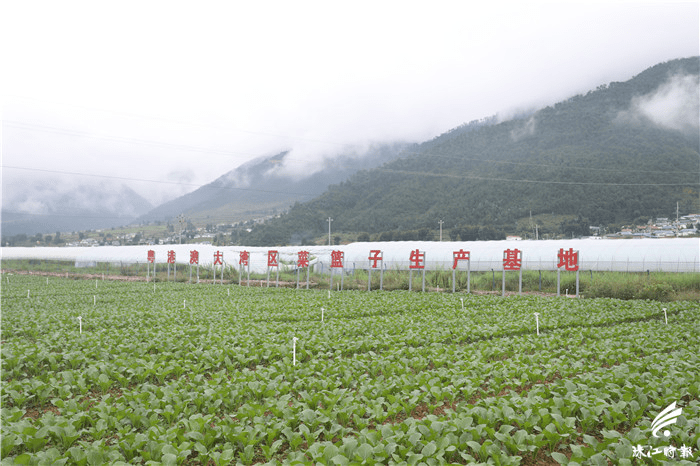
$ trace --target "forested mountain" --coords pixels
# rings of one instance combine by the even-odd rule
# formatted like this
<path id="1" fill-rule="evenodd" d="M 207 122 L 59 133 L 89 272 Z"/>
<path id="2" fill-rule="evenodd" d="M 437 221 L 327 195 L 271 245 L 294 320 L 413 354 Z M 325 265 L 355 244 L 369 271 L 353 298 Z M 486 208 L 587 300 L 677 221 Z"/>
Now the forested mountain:
<path id="1" fill-rule="evenodd" d="M 320 163 L 324 164 L 322 168 L 304 175 L 290 175 L 284 168 L 285 159 L 290 153 L 286 151 L 272 156 L 260 157 L 242 165 L 192 192 L 157 207 L 138 219 L 139 222 L 170 220 L 180 214 L 186 215 L 189 219 L 210 222 L 232 222 L 288 209 L 295 201 L 312 199 L 325 191 L 329 185 L 346 179 L 358 170 L 375 167 L 385 162 L 395 159 L 401 151 L 409 145 L 403 143 L 376 145 L 359 154 L 350 152 Z"/>
<path id="2" fill-rule="evenodd" d="M 403 234 L 407 231 L 435 230 L 441 218 L 454 239 L 492 239 L 524 229 L 523 219 L 544 214 L 564 219 L 554 233 L 587 234 L 589 225 L 609 225 L 643 220 L 647 216 L 675 216 L 676 202 L 684 213 L 700 212 L 700 161 L 698 121 L 699 57 L 671 61 L 654 66 L 626 82 L 614 82 L 525 116 L 495 124 L 462 126 L 404 152 L 401 159 L 356 174 L 311 201 L 297 204 L 287 213 L 258 226 L 241 240 L 248 245 L 287 244 L 292 237 L 309 239 L 328 231 L 327 217 L 332 217 L 334 232 L 365 232 L 384 239 L 410 239 Z"/>

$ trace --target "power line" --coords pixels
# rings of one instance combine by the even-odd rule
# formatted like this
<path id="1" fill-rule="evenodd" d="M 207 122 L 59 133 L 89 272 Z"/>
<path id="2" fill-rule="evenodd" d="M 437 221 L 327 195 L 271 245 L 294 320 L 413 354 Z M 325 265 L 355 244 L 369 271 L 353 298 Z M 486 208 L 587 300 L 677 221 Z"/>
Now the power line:
<path id="1" fill-rule="evenodd" d="M 471 180 L 517 183 L 531 183 L 557 185 L 605 186 L 689 186 L 700 185 L 700 183 L 617 183 L 595 182 L 562 181 L 546 180 L 515 179 L 451 174 L 443 173 L 417 172 L 384 168 L 379 167 L 374 169 L 388 173 L 394 173 L 412 176 L 424 176 Z M 3 168 L 62 174 L 68 175 L 85 176 L 126 181 L 147 182 L 185 186 L 197 188 L 238 191 L 260 192 L 287 195 L 295 195 L 312 198 L 314 194 L 285 191 L 263 190 L 262 189 L 201 185 L 179 182 L 143 179 L 63 171 L 2 165 Z"/>
<path id="2" fill-rule="evenodd" d="M 42 217 L 55 216 L 75 218 L 109 219 L 132 220 L 137 216 L 124 216 L 122 215 L 106 216 L 84 215 L 66 214 L 58 212 L 54 213 L 32 213 L 11 211 L 2 209 L 2 214 L 12 214 L 21 216 Z"/>
<path id="3" fill-rule="evenodd" d="M 120 142 L 173 149 L 196 152 L 207 153 L 229 156 L 237 155 L 248 156 L 252 156 L 255 154 L 243 153 L 236 153 L 231 151 L 200 147 L 181 144 L 175 144 L 150 140 L 117 136 L 97 135 L 84 131 L 74 130 L 44 125 L 33 124 L 8 120 L 3 121 L 8 126 L 23 129 L 34 129 L 50 133 L 74 136 L 87 137 L 97 139 L 101 139 L 109 141 Z"/>
<path id="4" fill-rule="evenodd" d="M 117 136 L 100 136 L 88 132 L 22 122 L 4 119 L 3 124 L 22 129 L 35 129 L 41 131 L 73 136 L 88 137 L 110 141 L 182 150 L 191 152 L 206 153 L 227 156 L 239 156 L 256 157 L 256 154 L 178 144 Z M 569 170 L 632 173 L 653 173 L 661 175 L 696 174 L 700 171 L 667 171 L 623 169 L 586 167 L 573 165 L 544 164 L 540 163 L 462 157 L 438 154 L 427 151 L 418 151 L 402 150 L 400 154 L 472 162 L 522 166 L 545 167 L 560 167 Z M 276 137 L 340 146 L 350 149 L 356 145 L 317 139 L 312 139 L 235 129 L 228 128 L 237 131 Z M 317 163 L 317 160 L 294 158 L 287 158 L 284 163 Z M 204 127 L 217 128 L 212 126 L 200 125 Z M 163 119 L 167 121 L 178 121 Z M 218 129 L 228 129 L 222 127 Z"/>
<path id="5" fill-rule="evenodd" d="M 416 156 L 425 155 L 435 158 L 439 158 L 472 162 L 478 162 L 511 165 L 541 167 L 554 167 L 563 168 L 567 170 L 578 170 L 593 171 L 610 172 L 633 173 L 653 173 L 663 175 L 694 174 L 700 173 L 700 171 L 669 171 L 647 170 L 620 169 L 608 168 L 602 168 L 586 167 L 573 165 L 545 164 L 529 162 L 522 162 L 473 158 L 468 158 L 435 154 L 427 152 L 405 152 Z"/>
<path id="6" fill-rule="evenodd" d="M 592 182 L 560 181 L 540 180 L 518 179 L 487 177 L 463 175 L 445 174 L 425 172 L 413 172 L 409 171 L 383 168 L 375 168 L 379 171 L 409 175 L 441 177 L 476 180 L 504 182 L 519 183 L 557 184 L 566 185 L 582 185 L 605 186 L 677 186 L 700 185 L 700 183 L 614 183 Z"/>
<path id="7" fill-rule="evenodd" d="M 3 165 L 2 169 L 11 169 L 61 174 L 69 175 L 95 177 L 99 178 L 120 180 L 125 181 L 130 181 L 156 183 L 185 186 L 197 188 L 214 189 L 240 191 L 260 192 L 278 194 L 288 194 L 310 197 L 314 196 L 313 194 L 296 192 L 268 190 L 249 188 L 222 186 L 216 186 L 202 185 L 170 181 L 134 178 L 95 174 L 43 169 Z"/>
<path id="8" fill-rule="evenodd" d="M 278 134 L 224 126 L 198 123 L 171 118 L 149 115 L 145 115 L 129 112 L 102 109 L 98 108 L 45 100 L 22 96 L 13 95 L 8 97 L 10 97 L 22 100 L 47 103 L 59 106 L 69 107 L 97 112 L 133 117 L 150 120 L 160 121 L 195 127 L 219 130 L 232 131 L 249 134 L 286 139 L 290 139 L 311 142 L 318 142 L 326 144 L 341 146 L 352 146 L 352 144 L 306 138 L 296 136 L 282 135 Z"/>

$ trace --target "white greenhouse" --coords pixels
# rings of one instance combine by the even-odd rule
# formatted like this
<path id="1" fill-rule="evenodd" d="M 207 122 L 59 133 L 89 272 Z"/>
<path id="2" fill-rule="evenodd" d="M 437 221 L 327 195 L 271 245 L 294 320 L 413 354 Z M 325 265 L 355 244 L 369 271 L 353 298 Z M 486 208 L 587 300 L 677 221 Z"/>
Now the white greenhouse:
<path id="1" fill-rule="evenodd" d="M 169 251 L 174 251 L 176 264 L 189 264 L 191 251 L 198 250 L 199 264 L 205 266 L 213 265 L 216 251 L 221 252 L 224 264 L 237 269 L 241 251 L 250 252 L 250 272 L 263 273 L 267 271 L 268 250 L 279 251 L 280 269 L 295 269 L 299 251 L 308 251 L 310 262 L 315 272 L 327 272 L 331 264 L 331 251 L 342 251 L 344 255 L 343 269 L 368 269 L 370 250 L 382 251 L 384 269 L 408 270 L 411 263 L 411 252 L 417 249 L 423 254 L 425 268 L 431 270 L 451 270 L 454 262 L 452 253 L 461 250 L 469 253 L 469 263 L 463 260 L 458 262 L 458 269 L 464 270 L 468 267 L 473 271 L 503 271 L 504 251 L 521 250 L 522 270 L 556 270 L 559 263 L 558 251 L 578 251 L 578 263 L 580 271 L 665 272 L 700 272 L 700 238 L 648 239 L 586 239 L 533 241 L 439 242 L 367 242 L 336 246 L 310 246 L 254 247 L 230 246 L 220 247 L 198 244 L 143 246 L 69 247 L 1 248 L 2 258 L 75 261 L 77 265 L 101 262 L 130 264 L 146 263 L 149 249 L 154 251 L 156 264 L 166 264 Z"/>

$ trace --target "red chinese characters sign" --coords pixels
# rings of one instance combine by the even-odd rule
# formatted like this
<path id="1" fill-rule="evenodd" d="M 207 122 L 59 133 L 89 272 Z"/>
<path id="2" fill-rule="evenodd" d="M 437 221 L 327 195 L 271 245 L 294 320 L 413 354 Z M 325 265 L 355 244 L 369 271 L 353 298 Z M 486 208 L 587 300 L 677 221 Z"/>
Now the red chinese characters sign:
<path id="1" fill-rule="evenodd" d="M 175 263 L 175 253 L 173 250 L 169 250 L 167 254 L 167 262 L 170 263 Z"/>
<path id="2" fill-rule="evenodd" d="M 382 251 L 378 250 L 370 250 L 370 255 L 368 259 L 371 263 L 371 267 L 373 268 L 377 268 L 377 263 L 383 261 L 383 256 Z"/>
<path id="3" fill-rule="evenodd" d="M 512 250 L 508 249 L 504 251 L 503 260 L 503 270 L 520 270 L 522 265 L 522 251 L 516 249 Z"/>
<path id="4" fill-rule="evenodd" d="M 249 265 L 250 253 L 247 251 L 241 251 L 239 254 L 239 264 L 245 266 Z"/>
<path id="5" fill-rule="evenodd" d="M 223 253 L 217 250 L 214 256 L 214 265 L 223 265 L 222 258 L 223 260 Z"/>
<path id="6" fill-rule="evenodd" d="M 418 249 L 411 251 L 409 258 L 409 260 L 411 263 L 409 266 L 410 269 L 425 269 L 425 252 Z"/>
<path id="7" fill-rule="evenodd" d="M 339 250 L 335 250 L 331 252 L 331 267 L 334 268 L 341 268 L 343 267 L 344 257 L 344 252 Z"/>
<path id="8" fill-rule="evenodd" d="M 147 259 L 149 263 L 151 263 L 155 262 L 155 251 L 153 250 L 149 250 L 147 254 Z"/>
<path id="9" fill-rule="evenodd" d="M 564 267 L 568 271 L 579 271 L 578 258 L 579 253 L 571 248 L 567 251 L 562 248 L 559 249 L 558 256 L 559 262 L 557 266 L 559 268 Z"/>
<path id="10" fill-rule="evenodd" d="M 458 250 L 460 251 L 453 251 L 453 269 L 456 269 L 460 260 L 465 260 L 469 261 L 470 259 L 470 251 L 465 251 L 462 249 Z"/>
<path id="11" fill-rule="evenodd" d="M 267 263 L 268 267 L 278 267 L 279 265 L 279 252 L 276 250 L 269 250 L 268 253 L 268 258 Z"/>
<path id="12" fill-rule="evenodd" d="M 301 268 L 308 267 L 309 265 L 309 252 L 307 251 L 300 251 L 299 250 L 298 255 L 297 267 Z"/>
<path id="13" fill-rule="evenodd" d="M 198 264 L 199 260 L 199 254 L 197 250 L 193 250 L 191 251 L 190 252 L 190 265 Z"/>

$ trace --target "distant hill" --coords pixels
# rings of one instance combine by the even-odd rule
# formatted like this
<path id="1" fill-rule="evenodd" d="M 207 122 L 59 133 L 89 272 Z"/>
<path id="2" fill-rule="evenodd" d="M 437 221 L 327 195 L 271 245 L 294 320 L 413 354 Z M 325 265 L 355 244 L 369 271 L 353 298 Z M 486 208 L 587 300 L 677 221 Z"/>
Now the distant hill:
<path id="1" fill-rule="evenodd" d="M 109 228 L 127 224 L 154 207 L 147 200 L 125 185 L 105 182 L 101 186 L 81 185 L 57 192 L 50 185 L 35 189 L 24 199 L 13 199 L 13 205 L 2 209 L 2 237 L 24 234 L 30 235 Z"/>
<path id="2" fill-rule="evenodd" d="M 421 239 L 421 231 L 436 231 L 440 219 L 453 239 L 494 239 L 508 232 L 529 231 L 529 217 L 545 216 L 560 219 L 551 234 L 587 234 L 589 225 L 611 225 L 644 220 L 649 216 L 675 217 L 676 202 L 684 213 L 700 213 L 700 157 L 698 121 L 699 57 L 671 61 L 654 66 L 625 82 L 614 82 L 524 116 L 495 124 L 465 125 L 403 152 L 401 158 L 374 169 L 361 171 L 310 201 L 296 204 L 288 213 L 257 226 L 240 240 L 247 245 L 274 245 L 324 234 L 328 230 L 327 217 L 333 217 L 332 231 L 357 234 L 364 232 L 388 239 Z M 416 232 L 411 238 L 407 231 Z"/>
<path id="3" fill-rule="evenodd" d="M 288 209 L 296 201 L 309 200 L 322 193 L 332 184 L 346 179 L 359 170 L 378 166 L 385 162 L 395 159 L 400 151 L 409 146 L 405 142 L 373 146 L 365 153 L 360 154 L 348 153 L 319 163 L 326 164 L 321 169 L 306 175 L 290 175 L 283 167 L 289 152 L 285 151 L 272 156 L 260 157 L 244 164 L 192 192 L 157 207 L 139 218 L 138 222 L 167 221 L 182 213 L 194 222 L 218 223 L 233 222 L 264 216 Z"/>

